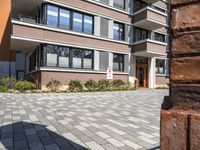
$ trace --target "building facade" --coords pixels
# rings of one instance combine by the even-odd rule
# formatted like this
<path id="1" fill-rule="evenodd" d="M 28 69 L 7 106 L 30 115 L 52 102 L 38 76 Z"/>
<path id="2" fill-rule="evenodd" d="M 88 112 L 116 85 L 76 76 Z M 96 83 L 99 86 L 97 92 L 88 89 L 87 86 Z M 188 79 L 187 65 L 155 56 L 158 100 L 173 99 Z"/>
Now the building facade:
<path id="1" fill-rule="evenodd" d="M 38 83 L 43 88 L 50 79 L 60 80 L 62 84 L 68 84 L 71 79 L 78 79 L 83 82 L 90 79 L 98 80 L 102 79 L 106 79 L 107 70 L 108 66 L 113 68 L 113 79 L 121 79 L 134 85 L 136 83 L 141 87 L 155 88 L 157 86 L 168 84 L 168 62 L 167 58 L 168 44 L 168 1 L 162 0 L 28 0 L 17 0 L 10 2 L 10 0 L 1 1 L 6 5 L 4 12 L 5 20 L 4 29 L 2 32 L 0 52 L 0 77 L 10 74 L 15 76 L 19 79 L 27 79 Z"/>

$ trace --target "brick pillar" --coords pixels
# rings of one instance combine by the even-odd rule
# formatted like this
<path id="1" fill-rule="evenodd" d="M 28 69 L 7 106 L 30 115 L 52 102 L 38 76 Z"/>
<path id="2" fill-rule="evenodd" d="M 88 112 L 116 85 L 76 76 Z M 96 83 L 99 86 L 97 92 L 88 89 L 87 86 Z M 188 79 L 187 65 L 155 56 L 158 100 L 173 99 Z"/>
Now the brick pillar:
<path id="1" fill-rule="evenodd" d="M 170 24 L 171 30 L 171 42 L 170 47 L 171 50 L 169 55 L 170 61 L 170 96 L 164 98 L 164 101 L 162 105 L 161 116 L 161 150 L 200 150 L 200 0 L 171 0 L 171 7 L 170 11 L 171 15 L 171 20 Z"/>

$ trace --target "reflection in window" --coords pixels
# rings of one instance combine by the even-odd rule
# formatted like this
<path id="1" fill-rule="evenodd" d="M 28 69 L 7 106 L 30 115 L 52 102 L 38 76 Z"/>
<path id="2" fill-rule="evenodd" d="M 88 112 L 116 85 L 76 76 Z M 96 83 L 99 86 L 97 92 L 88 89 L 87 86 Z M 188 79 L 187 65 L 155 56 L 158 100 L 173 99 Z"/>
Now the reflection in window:
<path id="1" fill-rule="evenodd" d="M 147 39 L 148 35 L 148 34 L 147 30 L 142 29 L 138 28 L 136 28 L 135 32 L 136 36 L 134 37 L 136 37 L 136 41 L 144 40 Z"/>
<path id="2" fill-rule="evenodd" d="M 148 4 L 145 2 L 140 0 L 136 0 L 136 11 L 137 11 L 143 8 L 147 7 Z"/>
<path id="3" fill-rule="evenodd" d="M 69 67 L 69 48 L 64 47 L 60 47 L 59 50 L 59 67 Z"/>
<path id="4" fill-rule="evenodd" d="M 163 59 L 156 59 L 156 73 L 159 74 L 165 74 L 165 60 Z"/>
<path id="5" fill-rule="evenodd" d="M 82 32 L 82 27 L 83 19 L 83 15 L 79 13 L 73 13 L 73 30 L 75 31 Z"/>
<path id="6" fill-rule="evenodd" d="M 62 9 L 60 9 L 60 15 L 58 16 L 60 16 L 59 20 L 59 24 L 60 28 L 67 29 L 71 28 L 70 27 L 70 11 Z"/>
<path id="7" fill-rule="evenodd" d="M 51 45 L 47 45 L 46 49 L 47 55 L 47 66 L 53 66 L 51 67 L 57 66 L 57 53 L 58 47 L 56 46 Z"/>
<path id="8" fill-rule="evenodd" d="M 87 69 L 91 69 L 92 67 L 93 56 L 93 52 L 88 50 L 84 50 L 84 55 L 83 60 L 84 58 L 83 63 L 83 68 Z"/>
<path id="9" fill-rule="evenodd" d="M 159 33 L 155 33 L 155 40 L 158 41 L 162 42 L 166 42 L 165 37 L 165 35 Z"/>
<path id="10" fill-rule="evenodd" d="M 114 5 L 113 3 L 114 7 L 124 10 L 125 8 L 125 1 L 123 0 L 114 0 Z"/>
<path id="11" fill-rule="evenodd" d="M 84 32 L 90 34 L 94 33 L 93 32 L 93 17 L 92 16 L 84 15 Z"/>
<path id="12" fill-rule="evenodd" d="M 47 25 L 55 27 L 57 27 L 58 23 L 58 8 L 54 6 L 50 5 L 48 5 L 47 10 Z"/>
<path id="13" fill-rule="evenodd" d="M 124 40 L 124 25 L 123 24 L 114 22 L 113 32 L 114 36 L 114 39 L 117 40 Z"/>
<path id="14" fill-rule="evenodd" d="M 116 71 L 124 71 L 124 55 L 122 54 L 118 54 L 114 53 L 113 56 L 113 70 Z"/>
<path id="15" fill-rule="evenodd" d="M 82 68 L 82 50 L 80 49 L 73 49 L 73 68 Z"/>

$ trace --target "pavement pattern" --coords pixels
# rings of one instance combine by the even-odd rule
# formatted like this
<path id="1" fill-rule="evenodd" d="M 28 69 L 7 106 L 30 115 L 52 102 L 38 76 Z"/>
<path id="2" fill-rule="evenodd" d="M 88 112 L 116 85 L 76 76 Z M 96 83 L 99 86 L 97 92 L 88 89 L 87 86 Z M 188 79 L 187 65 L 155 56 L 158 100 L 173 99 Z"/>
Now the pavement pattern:
<path id="1" fill-rule="evenodd" d="M 0 150 L 66 150 L 86 150 L 88 149 L 97 150 L 155 150 L 159 149 L 159 132 L 160 108 L 164 95 L 168 95 L 168 90 L 145 89 L 141 89 L 136 91 L 105 92 L 83 93 L 63 93 L 29 94 L 6 94 L 0 93 Z"/>

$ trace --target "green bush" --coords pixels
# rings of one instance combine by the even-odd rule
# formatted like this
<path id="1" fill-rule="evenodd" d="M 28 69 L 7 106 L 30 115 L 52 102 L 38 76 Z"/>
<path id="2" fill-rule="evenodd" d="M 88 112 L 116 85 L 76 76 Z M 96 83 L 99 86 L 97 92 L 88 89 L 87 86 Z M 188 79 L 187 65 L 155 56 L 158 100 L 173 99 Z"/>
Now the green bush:
<path id="1" fill-rule="evenodd" d="M 17 82 L 16 78 L 13 76 L 9 78 L 10 77 L 6 76 L 2 78 L 1 83 L 1 84 L 7 88 L 9 87 L 9 84 L 11 80 L 11 87 L 14 87 L 16 82 Z"/>
<path id="2" fill-rule="evenodd" d="M 84 85 L 89 91 L 95 91 L 97 87 L 97 82 L 91 79 L 91 80 L 86 81 Z"/>
<path id="3" fill-rule="evenodd" d="M 71 80 L 69 84 L 69 90 L 72 92 L 79 92 L 83 90 L 83 86 L 81 82 L 82 81 L 76 80 Z"/>
<path id="4" fill-rule="evenodd" d="M 104 79 L 98 81 L 98 86 L 99 90 L 105 90 L 109 88 L 109 81 Z"/>
<path id="5" fill-rule="evenodd" d="M 54 80 L 53 79 L 47 83 L 46 86 L 51 92 L 56 92 L 58 90 L 61 83 L 60 81 Z"/>
<path id="6" fill-rule="evenodd" d="M 4 85 L 0 85 L 0 92 L 6 92 L 7 90 L 7 89 Z"/>
<path id="7" fill-rule="evenodd" d="M 122 88 L 126 85 L 125 82 L 119 79 L 115 79 L 117 80 L 113 80 L 111 83 L 112 88 Z"/>
<path id="8" fill-rule="evenodd" d="M 21 92 L 24 92 L 28 90 L 31 90 L 36 88 L 36 84 L 26 81 L 17 81 L 15 84 L 15 89 Z"/>

